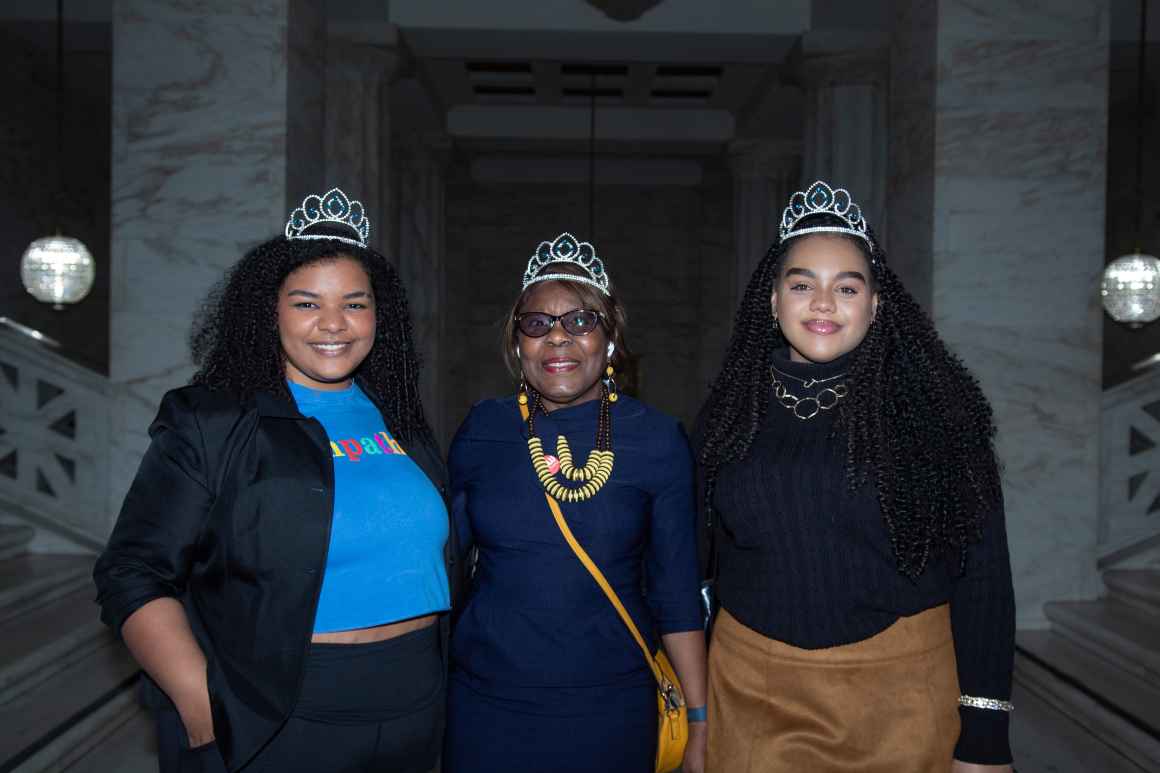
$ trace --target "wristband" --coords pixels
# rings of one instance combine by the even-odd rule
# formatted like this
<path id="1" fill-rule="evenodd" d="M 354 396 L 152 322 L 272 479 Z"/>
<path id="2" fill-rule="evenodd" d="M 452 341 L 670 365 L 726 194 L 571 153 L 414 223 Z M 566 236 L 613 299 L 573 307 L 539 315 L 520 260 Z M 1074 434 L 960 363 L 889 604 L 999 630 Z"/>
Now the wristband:
<path id="1" fill-rule="evenodd" d="M 1012 712 L 1014 709 L 1012 702 L 991 698 L 987 698 L 970 696 L 964 694 L 959 697 L 959 704 L 962 706 L 991 710 L 996 710 L 1006 712 Z"/>
<path id="2" fill-rule="evenodd" d="M 687 720 L 690 722 L 707 722 L 707 709 L 705 705 L 696 707 L 688 707 L 686 710 Z"/>

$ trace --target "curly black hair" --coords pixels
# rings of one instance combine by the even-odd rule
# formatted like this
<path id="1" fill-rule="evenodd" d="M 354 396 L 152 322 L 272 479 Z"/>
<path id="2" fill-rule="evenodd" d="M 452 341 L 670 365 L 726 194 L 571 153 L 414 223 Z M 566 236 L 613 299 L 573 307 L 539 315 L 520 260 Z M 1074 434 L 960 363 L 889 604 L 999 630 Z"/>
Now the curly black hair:
<path id="1" fill-rule="evenodd" d="M 846 445 L 846 479 L 851 490 L 874 484 L 900 573 L 913 578 L 923 574 L 931 557 L 956 550 L 962 571 L 968 543 L 979 540 L 987 514 L 1002 503 L 999 471 L 993 444 L 995 429 L 991 409 L 975 378 L 941 340 L 931 320 L 885 262 L 884 254 L 853 235 L 841 235 L 859 248 L 869 264 L 872 289 L 880 293 L 877 312 L 862 343 L 852 352 L 848 378 L 849 396 L 838 408 L 833 437 Z M 765 416 L 771 389 L 769 374 L 774 354 L 789 344 L 771 322 L 770 298 L 793 240 L 775 243 L 754 271 L 737 312 L 725 360 L 701 413 L 696 446 L 705 481 L 703 508 L 711 520 L 714 483 L 722 466 L 744 459 Z M 815 215 L 798 226 L 839 225 L 830 215 Z"/>
<path id="2" fill-rule="evenodd" d="M 371 351 L 355 373 L 360 384 L 385 412 L 390 431 L 404 440 L 431 437 L 424 414 L 418 388 L 420 362 L 413 341 L 412 325 L 404 289 L 396 271 L 383 256 L 373 250 L 333 239 L 289 239 L 279 236 L 252 248 L 212 289 L 194 320 L 190 336 L 190 349 L 197 369 L 190 383 L 233 392 L 243 399 L 264 391 L 294 402 L 286 382 L 285 358 L 280 341 L 277 316 L 278 293 L 287 276 L 302 266 L 348 257 L 360 262 L 370 280 L 375 302 L 375 337 Z"/>

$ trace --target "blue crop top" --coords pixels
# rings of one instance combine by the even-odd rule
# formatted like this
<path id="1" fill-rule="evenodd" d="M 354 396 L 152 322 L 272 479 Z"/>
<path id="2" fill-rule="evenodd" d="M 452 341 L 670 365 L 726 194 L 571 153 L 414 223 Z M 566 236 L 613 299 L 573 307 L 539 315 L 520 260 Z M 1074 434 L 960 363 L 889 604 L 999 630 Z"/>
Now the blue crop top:
<path id="1" fill-rule="evenodd" d="M 356 384 L 340 392 L 315 390 L 290 382 L 290 389 L 301 413 L 321 422 L 331 442 L 335 485 L 330 543 L 314 624 L 315 633 L 370 627 L 450 609 L 449 588 L 442 552 L 448 536 L 448 516 L 442 497 L 429 479 L 388 432 L 380 412 Z"/>

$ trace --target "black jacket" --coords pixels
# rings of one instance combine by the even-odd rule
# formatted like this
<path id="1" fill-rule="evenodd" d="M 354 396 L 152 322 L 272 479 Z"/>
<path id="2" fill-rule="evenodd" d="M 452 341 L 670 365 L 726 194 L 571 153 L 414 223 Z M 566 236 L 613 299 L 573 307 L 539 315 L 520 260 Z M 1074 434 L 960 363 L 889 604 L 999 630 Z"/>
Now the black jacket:
<path id="1" fill-rule="evenodd" d="M 180 598 L 207 659 L 207 677 L 217 744 L 230 770 L 242 766 L 268 741 L 288 717 L 298 696 L 329 544 L 334 492 L 334 472 L 328 437 L 319 421 L 302 416 L 291 402 L 263 392 L 245 402 L 228 393 L 192 385 L 167 393 L 149 431 L 151 440 L 108 543 L 94 570 L 102 620 L 119 633 L 124 620 L 144 604 L 159 597 Z M 405 450 L 446 499 L 446 470 L 433 440 L 407 442 Z M 444 547 L 453 600 L 459 592 L 453 545 Z M 446 649 L 447 615 L 441 621 Z"/>

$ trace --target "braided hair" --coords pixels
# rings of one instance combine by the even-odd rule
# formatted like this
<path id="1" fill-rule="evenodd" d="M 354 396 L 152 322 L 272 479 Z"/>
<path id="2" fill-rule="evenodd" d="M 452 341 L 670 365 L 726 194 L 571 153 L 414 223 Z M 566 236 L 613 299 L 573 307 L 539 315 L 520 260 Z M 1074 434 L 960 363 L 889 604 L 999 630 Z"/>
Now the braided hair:
<path id="1" fill-rule="evenodd" d="M 280 341 L 277 311 L 279 292 L 287 276 L 303 266 L 346 258 L 357 260 L 369 277 L 375 302 L 375 338 L 370 352 L 357 370 L 360 383 L 383 409 L 391 432 L 405 440 L 428 438 L 431 432 L 425 419 L 418 388 L 419 365 L 404 288 L 396 271 L 382 255 L 371 249 L 331 239 L 290 239 L 280 236 L 252 248 L 212 289 L 194 320 L 189 345 L 197 369 L 190 382 L 212 389 L 232 391 L 244 399 L 265 391 L 294 403 L 286 382 L 285 358 Z"/>
<path id="2" fill-rule="evenodd" d="M 858 247 L 870 266 L 871 288 L 879 294 L 878 310 L 863 341 L 852 352 L 848 376 L 849 396 L 838 406 L 833 439 L 846 442 L 845 477 L 851 492 L 871 483 L 875 488 L 900 574 L 913 578 L 922 575 L 932 557 L 950 551 L 958 552 L 960 571 L 965 565 L 967 544 L 979 540 L 986 515 L 1001 503 L 1001 488 L 993 444 L 995 429 L 991 409 L 976 380 L 939 337 L 931 320 L 885 262 L 884 254 L 857 237 L 840 234 Z M 765 417 L 770 398 L 770 370 L 775 353 L 789 345 L 781 332 L 772 325 L 770 301 L 793 239 L 774 244 L 753 273 L 738 310 L 724 362 L 702 410 L 695 446 L 704 473 L 703 506 L 711 519 L 714 483 L 722 466 L 744 459 Z M 813 215 L 800 225 L 844 225 L 831 215 Z"/>

